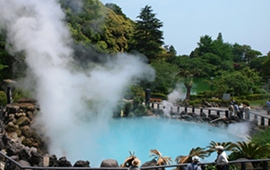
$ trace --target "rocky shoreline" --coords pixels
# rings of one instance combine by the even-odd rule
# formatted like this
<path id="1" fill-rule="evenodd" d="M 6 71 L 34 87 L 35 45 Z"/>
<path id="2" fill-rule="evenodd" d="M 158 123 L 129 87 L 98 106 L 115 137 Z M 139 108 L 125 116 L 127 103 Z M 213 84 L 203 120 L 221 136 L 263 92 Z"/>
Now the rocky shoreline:
<path id="1" fill-rule="evenodd" d="M 0 148 L 1 152 L 8 156 L 23 166 L 55 167 L 90 167 L 90 162 L 87 160 L 78 160 L 72 165 L 65 156 L 58 158 L 54 155 L 49 155 L 46 144 L 46 140 L 44 137 L 37 133 L 37 129 L 32 127 L 35 117 L 38 113 L 40 109 L 36 101 L 32 99 L 21 99 L 16 103 L 9 104 L 1 110 L 0 133 Z M 240 122 L 239 118 L 234 117 L 230 119 L 223 118 L 218 120 L 218 115 L 212 115 L 206 116 L 205 112 L 198 115 L 194 113 L 189 113 L 181 112 L 179 119 L 187 121 L 203 122 L 210 123 L 214 125 L 227 124 L 233 123 Z M 109 159 L 102 161 L 100 167 L 120 167 L 117 161 L 112 159 Z M 162 116 L 162 110 L 152 110 L 152 115 L 158 116 Z M 151 166 L 155 165 L 155 159 L 145 163 L 141 166 Z M 214 123 L 213 120 L 217 120 Z"/>

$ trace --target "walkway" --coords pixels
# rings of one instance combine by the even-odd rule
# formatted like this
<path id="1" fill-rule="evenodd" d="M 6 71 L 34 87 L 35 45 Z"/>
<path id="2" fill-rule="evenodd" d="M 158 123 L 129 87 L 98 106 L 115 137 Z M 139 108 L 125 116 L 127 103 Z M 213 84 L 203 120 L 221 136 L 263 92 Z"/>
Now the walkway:
<path id="1" fill-rule="evenodd" d="M 150 103 L 150 105 L 152 108 L 159 109 L 163 109 L 164 112 L 167 112 L 167 114 L 172 113 L 179 113 L 179 114 L 183 111 L 197 113 L 195 114 L 200 115 L 201 110 L 202 111 L 206 114 L 210 114 L 208 113 L 215 114 L 219 114 L 221 118 L 222 117 L 226 117 L 226 110 L 228 113 L 228 108 L 224 107 L 212 107 L 200 108 L 196 108 L 180 106 L 164 105 L 163 107 L 162 103 Z M 257 124 L 260 125 L 266 126 L 270 126 L 270 115 L 267 114 L 267 111 L 261 108 L 252 108 L 251 107 L 249 120 L 252 121 L 257 121 Z M 245 112 L 243 116 L 245 119 Z"/>

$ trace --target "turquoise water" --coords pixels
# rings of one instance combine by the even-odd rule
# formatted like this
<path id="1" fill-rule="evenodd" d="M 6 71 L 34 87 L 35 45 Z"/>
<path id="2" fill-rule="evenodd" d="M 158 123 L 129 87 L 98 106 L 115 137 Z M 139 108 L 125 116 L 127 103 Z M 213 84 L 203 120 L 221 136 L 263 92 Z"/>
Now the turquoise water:
<path id="1" fill-rule="evenodd" d="M 134 118 L 136 119 L 123 118 L 113 119 L 109 121 L 109 126 L 105 132 L 97 139 L 97 143 L 99 144 L 98 155 L 91 155 L 90 162 L 91 167 L 99 167 L 102 160 L 107 159 L 116 159 L 120 166 L 129 155 L 129 150 L 137 156 L 143 163 L 151 160 L 155 157 L 149 157 L 151 149 L 156 149 L 160 151 L 163 156 L 171 156 L 173 162 L 178 155 L 187 155 L 192 148 L 200 147 L 204 148 L 209 145 L 211 141 L 220 142 L 237 141 L 242 140 L 241 137 L 235 135 L 236 133 L 231 133 L 227 130 L 222 128 L 213 127 L 209 125 L 200 123 L 185 122 L 173 119 L 168 119 L 146 117 L 142 118 Z M 216 156 L 216 152 L 209 157 L 201 161 L 203 162 L 213 162 Z M 175 165 L 175 162 L 171 163 Z"/>

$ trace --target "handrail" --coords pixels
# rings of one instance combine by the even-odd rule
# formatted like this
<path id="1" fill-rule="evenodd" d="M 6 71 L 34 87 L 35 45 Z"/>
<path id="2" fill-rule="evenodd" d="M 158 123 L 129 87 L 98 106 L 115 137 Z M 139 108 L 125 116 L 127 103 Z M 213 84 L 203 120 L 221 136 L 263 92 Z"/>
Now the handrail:
<path id="1" fill-rule="evenodd" d="M 130 168 L 124 167 L 125 168 L 119 167 L 101 167 L 97 168 L 85 167 L 36 167 L 22 166 L 17 162 L 12 159 L 8 156 L 4 154 L 4 153 L 0 151 L 0 156 L 3 156 L 6 160 L 6 162 L 9 162 L 16 165 L 20 170 L 27 170 L 31 169 L 32 170 L 127 170 Z M 270 159 L 253 159 L 251 160 L 243 160 L 229 161 L 229 164 L 235 164 L 240 163 L 241 165 L 241 170 L 246 170 L 246 163 L 261 162 L 263 163 L 261 168 L 260 169 L 264 170 L 268 170 L 268 165 L 270 161 Z M 158 166 L 154 166 L 140 167 L 141 170 L 153 169 L 168 168 L 172 168 L 185 166 L 188 164 L 186 163 L 184 164 L 164 165 Z M 204 170 L 206 165 L 215 165 L 215 163 L 213 162 L 208 162 L 204 163 L 199 163 L 199 165 L 201 165 L 203 170 Z M 3 169 L 7 170 L 14 170 L 14 166 L 7 165 L 8 166 Z M 2 160 L 1 158 L 0 163 L 4 162 Z"/>

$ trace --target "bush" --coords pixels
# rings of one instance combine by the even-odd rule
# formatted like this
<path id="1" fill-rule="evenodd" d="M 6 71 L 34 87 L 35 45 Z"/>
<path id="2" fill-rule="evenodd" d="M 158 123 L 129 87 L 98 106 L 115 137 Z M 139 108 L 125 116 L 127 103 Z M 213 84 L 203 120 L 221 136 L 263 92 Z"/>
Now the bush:
<path id="1" fill-rule="evenodd" d="M 13 92 L 12 97 L 14 102 L 15 102 L 24 97 L 25 97 L 29 98 L 30 96 L 29 92 L 21 90 L 22 89 L 15 89 Z"/>
<path id="2" fill-rule="evenodd" d="M 0 106 L 5 106 L 7 103 L 7 96 L 5 92 L 4 91 L 0 91 Z"/>
<path id="3" fill-rule="evenodd" d="M 167 100 L 167 95 L 160 93 L 151 93 L 151 98 L 159 98 L 163 100 Z"/>

